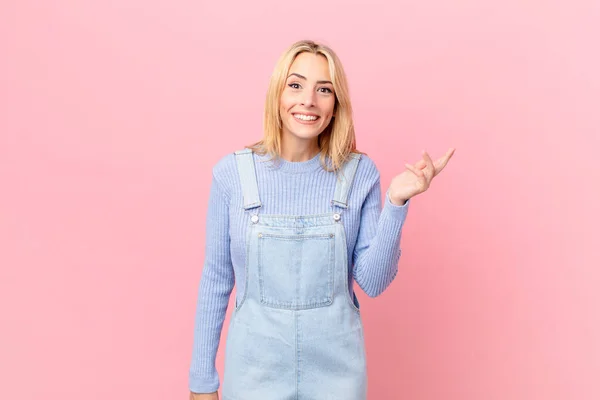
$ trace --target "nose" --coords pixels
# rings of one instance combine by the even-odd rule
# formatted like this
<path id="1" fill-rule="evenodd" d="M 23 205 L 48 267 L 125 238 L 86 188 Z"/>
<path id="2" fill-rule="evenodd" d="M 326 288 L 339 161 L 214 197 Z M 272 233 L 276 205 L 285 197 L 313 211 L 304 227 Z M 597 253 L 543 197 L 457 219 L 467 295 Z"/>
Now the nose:
<path id="1" fill-rule="evenodd" d="M 314 105 L 315 103 L 315 95 L 314 91 L 310 90 L 309 90 L 304 93 L 302 98 L 301 101 L 302 105 L 305 106 L 309 107 Z"/>

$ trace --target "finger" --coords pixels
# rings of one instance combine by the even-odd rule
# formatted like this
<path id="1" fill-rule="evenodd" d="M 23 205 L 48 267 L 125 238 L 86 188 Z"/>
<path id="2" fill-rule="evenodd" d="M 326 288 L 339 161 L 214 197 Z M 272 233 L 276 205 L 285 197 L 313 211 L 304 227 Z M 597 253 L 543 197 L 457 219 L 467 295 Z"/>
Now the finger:
<path id="1" fill-rule="evenodd" d="M 415 168 L 420 169 L 422 169 L 426 167 L 427 166 L 427 162 L 426 164 L 425 160 L 421 159 L 415 164 Z"/>
<path id="2" fill-rule="evenodd" d="M 433 161 L 429 155 L 427 151 L 423 150 L 422 153 L 423 157 L 425 162 L 432 167 L 433 167 Z"/>
<path id="3" fill-rule="evenodd" d="M 422 152 L 425 161 L 427 165 L 426 170 L 431 173 L 427 174 L 428 178 L 432 178 L 434 176 L 435 172 L 435 167 L 433 161 L 429 155 L 424 149 Z"/>
<path id="4" fill-rule="evenodd" d="M 444 156 L 438 159 L 435 163 L 436 175 L 446 166 L 449 160 L 452 156 L 454 153 L 454 149 L 451 148 Z"/>
<path id="5" fill-rule="evenodd" d="M 453 155 L 456 149 L 452 148 L 448 150 L 448 151 L 445 155 L 436 161 L 435 166 L 435 175 L 439 174 L 447 164 L 449 160 Z"/>
<path id="6" fill-rule="evenodd" d="M 405 163 L 405 167 L 415 174 L 418 178 L 425 178 L 425 176 L 424 172 L 420 169 L 418 169 L 411 165 L 407 163 Z"/>

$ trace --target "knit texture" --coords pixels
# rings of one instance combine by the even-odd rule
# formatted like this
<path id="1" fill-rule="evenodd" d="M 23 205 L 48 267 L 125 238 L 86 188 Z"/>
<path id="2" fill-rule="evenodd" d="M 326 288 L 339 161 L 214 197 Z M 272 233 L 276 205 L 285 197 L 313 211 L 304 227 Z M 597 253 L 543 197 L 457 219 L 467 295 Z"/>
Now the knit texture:
<path id="1" fill-rule="evenodd" d="M 349 266 L 348 285 L 352 298 L 354 280 L 369 297 L 378 296 L 387 288 L 396 276 L 401 251 L 400 246 L 402 228 L 406 218 L 410 200 L 400 207 L 391 203 L 386 192 L 382 209 L 380 174 L 374 162 L 367 155 L 362 155 L 349 196 L 347 210 L 332 205 L 336 183 L 335 173 L 325 171 L 320 164 L 319 154 L 307 161 L 291 162 L 281 159 L 276 162 L 269 161 L 267 156 L 253 154 L 262 208 L 244 211 L 241 185 L 239 180 L 235 155 L 231 153 L 222 158 L 213 168 L 206 224 L 206 239 L 204 264 L 197 298 L 192 356 L 189 374 L 189 389 L 196 393 L 211 393 L 219 388 L 220 383 L 215 361 L 229 299 L 235 284 L 237 304 L 242 299 L 245 288 L 246 234 L 250 221 L 251 213 L 302 216 L 335 212 L 341 213 L 346 236 Z"/>

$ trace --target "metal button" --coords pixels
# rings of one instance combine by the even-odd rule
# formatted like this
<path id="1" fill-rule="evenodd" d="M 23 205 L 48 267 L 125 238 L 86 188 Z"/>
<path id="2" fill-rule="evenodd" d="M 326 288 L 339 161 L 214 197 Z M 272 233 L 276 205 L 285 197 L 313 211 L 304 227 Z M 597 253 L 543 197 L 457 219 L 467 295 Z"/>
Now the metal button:
<path id="1" fill-rule="evenodd" d="M 252 223 L 254 223 L 254 224 L 258 222 L 259 220 L 259 219 L 258 215 L 253 215 L 251 218 Z"/>
<path id="2" fill-rule="evenodd" d="M 339 221 L 341 218 L 340 214 L 339 213 L 335 213 L 333 216 L 333 218 L 335 221 Z"/>
<path id="3" fill-rule="evenodd" d="M 262 233 L 258 233 L 258 237 L 261 238 L 263 237 L 263 234 Z"/>
<path id="4" fill-rule="evenodd" d="M 334 234 L 332 233 L 328 236 L 331 238 L 335 237 L 334 236 Z"/>

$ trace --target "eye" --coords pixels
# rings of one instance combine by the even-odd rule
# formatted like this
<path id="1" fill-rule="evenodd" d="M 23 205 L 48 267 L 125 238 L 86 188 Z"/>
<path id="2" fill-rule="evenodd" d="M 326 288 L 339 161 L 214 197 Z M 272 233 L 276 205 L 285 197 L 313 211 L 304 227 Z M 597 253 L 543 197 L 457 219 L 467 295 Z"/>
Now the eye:
<path id="1" fill-rule="evenodd" d="M 288 84 L 288 86 L 294 89 L 299 89 L 300 87 L 301 86 L 297 83 L 290 83 L 292 84 Z"/>
<path id="2" fill-rule="evenodd" d="M 324 90 L 324 93 L 333 93 L 333 92 L 330 88 L 326 87 L 323 87 L 318 90 Z"/>

